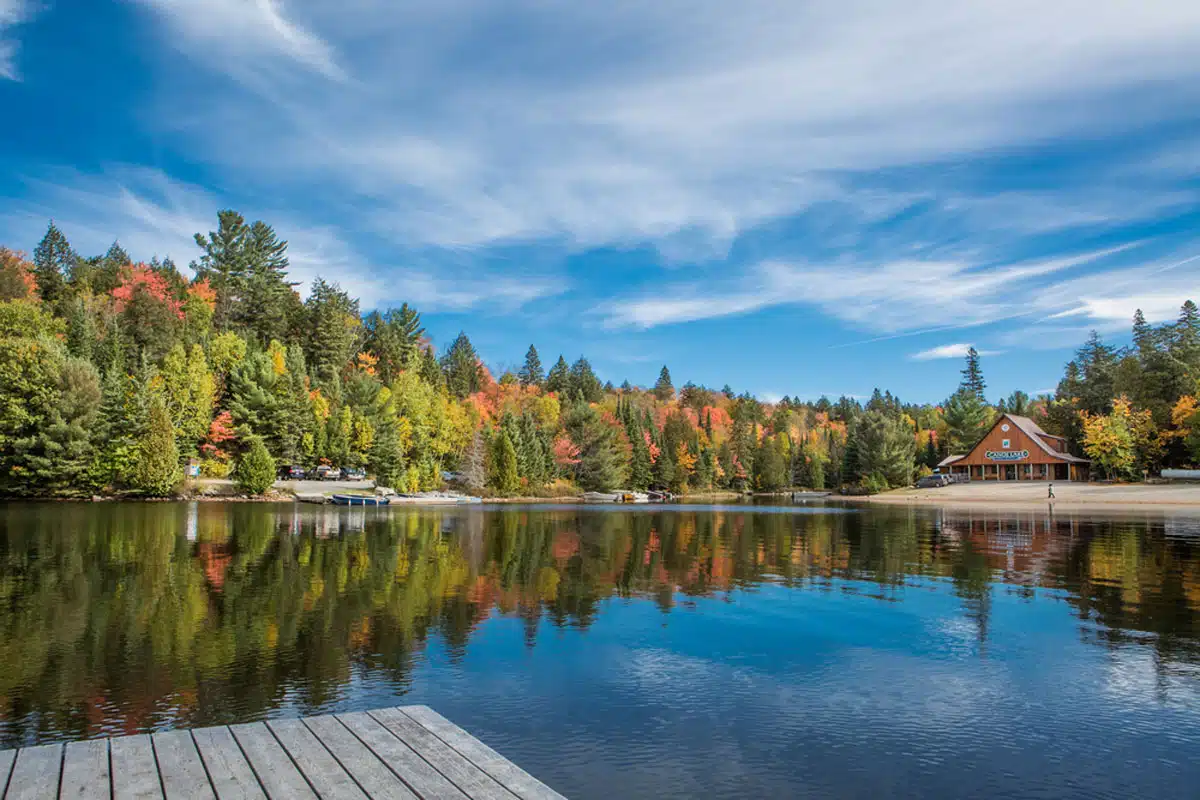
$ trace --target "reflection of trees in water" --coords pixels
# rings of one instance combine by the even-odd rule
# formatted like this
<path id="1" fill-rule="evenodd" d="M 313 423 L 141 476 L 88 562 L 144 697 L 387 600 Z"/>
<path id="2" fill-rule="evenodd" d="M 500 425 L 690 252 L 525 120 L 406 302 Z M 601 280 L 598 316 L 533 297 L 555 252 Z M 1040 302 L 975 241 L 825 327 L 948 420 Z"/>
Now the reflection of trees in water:
<path id="1" fill-rule="evenodd" d="M 10 505 L 0 513 L 0 743 L 11 744 L 26 731 L 95 732 L 115 720 L 120 730 L 140 730 L 168 722 L 202 724 L 243 718 L 290 702 L 312 711 L 337 701 L 354 670 L 367 670 L 405 690 L 415 661 L 432 634 L 441 638 L 453 659 L 463 656 L 479 623 L 494 612 L 521 618 L 531 648 L 542 625 L 588 628 L 611 597 L 645 597 L 669 613 L 680 596 L 721 596 L 770 581 L 805 591 L 845 591 L 901 602 L 908 585 L 936 578 L 950 581 L 982 646 L 986 643 L 994 591 L 1013 591 L 1030 600 L 1046 588 L 1064 592 L 1097 642 L 1113 648 L 1149 638 L 1163 666 L 1199 663 L 1200 543 L 1148 533 L 1146 521 L 1097 522 L 1033 515 L 978 515 L 897 509 L 826 515 L 674 510 L 373 510 L 261 505 Z"/>

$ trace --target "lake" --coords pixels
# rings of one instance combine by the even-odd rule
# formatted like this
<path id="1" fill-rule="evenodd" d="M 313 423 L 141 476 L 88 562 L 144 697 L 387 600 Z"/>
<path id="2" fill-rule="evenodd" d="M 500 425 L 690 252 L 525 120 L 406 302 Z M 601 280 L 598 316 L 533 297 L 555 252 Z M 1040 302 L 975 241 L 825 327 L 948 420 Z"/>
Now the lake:
<path id="1" fill-rule="evenodd" d="M 1194 797 L 1200 782 L 1200 515 L 1103 516 L 872 507 L 559 506 L 345 509 L 285 504 L 58 504 L 0 505 L 0 747 L 411 703 L 427 703 L 569 797 Z"/>

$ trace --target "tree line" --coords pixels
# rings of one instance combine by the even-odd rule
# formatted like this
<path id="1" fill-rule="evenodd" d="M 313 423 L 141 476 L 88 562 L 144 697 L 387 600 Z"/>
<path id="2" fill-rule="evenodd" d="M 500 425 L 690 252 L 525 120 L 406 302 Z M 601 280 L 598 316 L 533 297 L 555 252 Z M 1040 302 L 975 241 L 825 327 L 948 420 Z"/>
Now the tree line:
<path id="1" fill-rule="evenodd" d="M 990 404 L 978 354 L 970 351 L 959 388 L 941 404 L 910 404 L 879 390 L 865 403 L 849 398 L 764 403 L 749 394 L 686 383 L 677 389 L 666 365 L 652 388 L 602 381 L 584 356 L 570 363 L 560 354 L 548 370 L 532 344 L 519 371 L 493 374 L 464 332 L 439 352 L 427 336 L 418 311 L 408 305 L 362 313 L 359 302 L 336 284 L 317 278 L 303 299 L 289 279 L 287 245 L 269 225 L 227 210 L 218 212 L 216 230 L 194 236 L 198 252 L 186 275 L 170 259 L 135 262 L 117 242 L 101 256 L 80 256 L 53 221 L 31 257 L 0 247 L 0 493 L 11 496 L 116 494 L 166 496 L 180 492 L 187 463 L 208 477 L 232 477 L 247 491 L 260 493 L 270 486 L 278 464 L 360 466 L 383 484 L 408 492 L 440 488 L 449 476 L 471 490 L 500 495 L 564 494 L 580 490 L 663 489 L 678 493 L 862 486 L 871 491 L 907 484 L 951 453 L 966 452 L 1003 410 L 1032 416 L 1114 477 L 1130 477 L 1200 461 L 1200 413 L 1196 400 L 1200 364 L 1200 315 L 1189 300 L 1176 321 L 1154 328 L 1138 312 L 1130 348 L 1112 348 L 1094 334 L 1067 366 L 1056 393 L 1032 399 L 1022 391 Z"/>

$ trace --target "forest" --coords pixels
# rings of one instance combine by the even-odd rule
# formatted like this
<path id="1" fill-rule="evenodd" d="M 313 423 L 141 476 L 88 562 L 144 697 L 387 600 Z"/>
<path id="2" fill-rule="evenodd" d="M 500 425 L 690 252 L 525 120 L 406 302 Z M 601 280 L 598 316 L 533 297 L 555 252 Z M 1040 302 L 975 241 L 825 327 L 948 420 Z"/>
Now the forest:
<path id="1" fill-rule="evenodd" d="M 408 492 L 442 488 L 448 474 L 464 489 L 493 496 L 563 496 L 587 490 L 658 488 L 681 494 L 718 490 L 773 492 L 795 487 L 876 491 L 908 485 L 950 453 L 966 452 L 1004 411 L 1033 417 L 1047 431 L 1067 437 L 1073 452 L 1091 458 L 1100 477 L 1138 481 L 1164 468 L 1200 464 L 1200 313 L 1192 300 L 1183 301 L 1177 319 L 1154 327 L 1137 311 L 1129 347 L 1115 347 L 1093 333 L 1069 362 L 1054 394 L 1032 397 L 1021 391 L 990 401 L 978 353 L 969 352 L 958 388 L 940 404 L 912 404 L 878 388 L 865 404 L 851 398 L 762 402 L 746 392 L 675 383 L 666 365 L 652 388 L 604 380 L 583 355 L 569 363 L 561 353 L 546 370 L 537 347 L 530 345 L 521 369 L 495 374 L 463 332 L 439 351 L 426 334 L 418 310 L 408 305 L 367 311 L 335 282 L 316 279 L 303 299 L 289 279 L 287 245 L 269 225 L 226 209 L 217 214 L 216 231 L 196 234 L 197 256 L 183 272 L 171 260 L 136 261 L 115 242 L 103 256 L 80 256 L 53 221 L 31 256 L 0 246 L 0 496 L 175 496 L 187 490 L 186 465 L 208 478 L 231 477 L 245 493 L 261 494 L 271 486 L 278 465 L 359 467 L 381 484 Z"/>

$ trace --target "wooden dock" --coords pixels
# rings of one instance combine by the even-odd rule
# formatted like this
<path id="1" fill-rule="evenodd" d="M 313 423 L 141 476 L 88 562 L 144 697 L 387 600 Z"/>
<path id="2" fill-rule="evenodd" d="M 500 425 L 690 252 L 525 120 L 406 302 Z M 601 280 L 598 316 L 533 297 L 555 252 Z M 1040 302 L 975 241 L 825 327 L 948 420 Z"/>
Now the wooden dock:
<path id="1" fill-rule="evenodd" d="M 426 706 L 405 706 L 378 710 L 74 742 L 0 751 L 0 795 L 6 800 L 37 798 L 193 799 L 242 798 L 367 800 L 373 798 L 460 800 L 547 800 L 561 796 L 457 726 Z"/>

